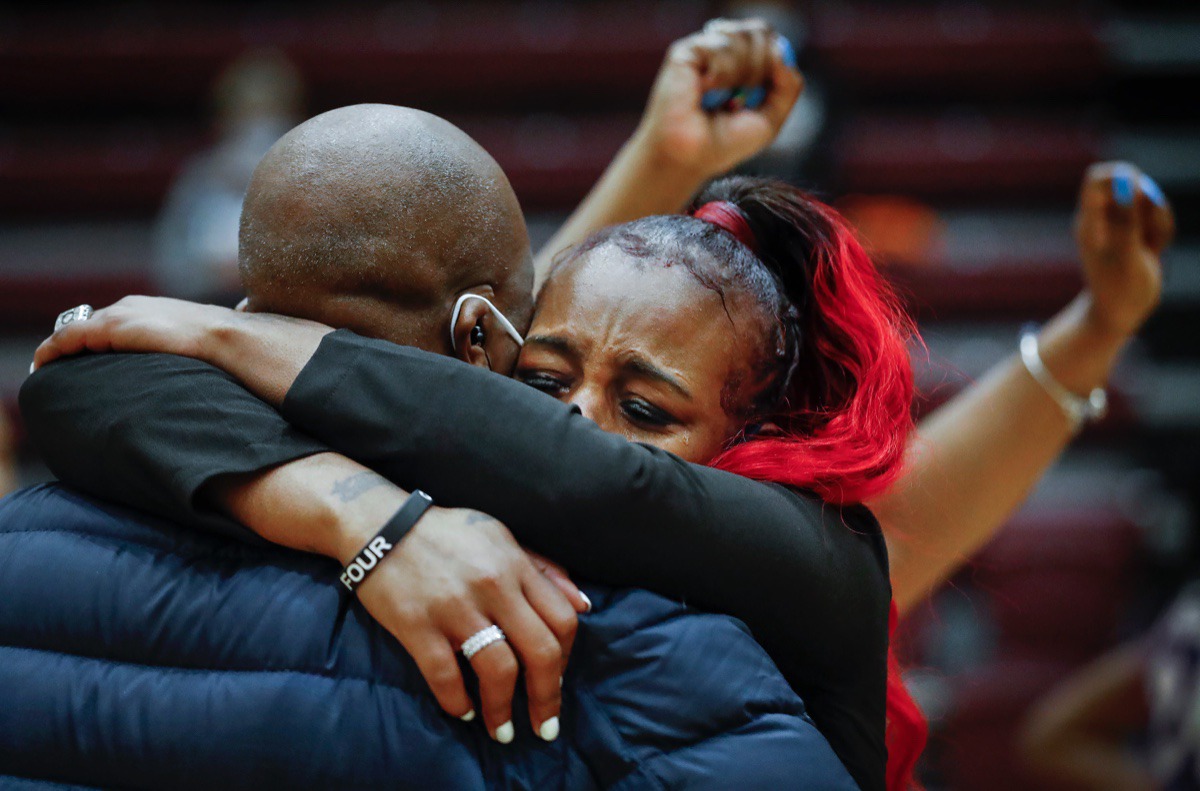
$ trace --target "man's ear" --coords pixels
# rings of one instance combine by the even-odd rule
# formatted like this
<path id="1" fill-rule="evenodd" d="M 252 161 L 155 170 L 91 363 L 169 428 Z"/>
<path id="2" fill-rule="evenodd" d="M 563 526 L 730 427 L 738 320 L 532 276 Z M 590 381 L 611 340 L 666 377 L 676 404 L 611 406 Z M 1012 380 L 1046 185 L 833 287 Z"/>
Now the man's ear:
<path id="1" fill-rule="evenodd" d="M 485 347 L 492 327 L 489 307 L 481 300 L 472 299 L 464 302 L 452 330 L 454 342 L 454 356 L 467 363 L 491 369 L 490 361 Z M 486 289 L 472 289 L 470 293 L 478 293 L 491 299 L 491 288 Z"/>

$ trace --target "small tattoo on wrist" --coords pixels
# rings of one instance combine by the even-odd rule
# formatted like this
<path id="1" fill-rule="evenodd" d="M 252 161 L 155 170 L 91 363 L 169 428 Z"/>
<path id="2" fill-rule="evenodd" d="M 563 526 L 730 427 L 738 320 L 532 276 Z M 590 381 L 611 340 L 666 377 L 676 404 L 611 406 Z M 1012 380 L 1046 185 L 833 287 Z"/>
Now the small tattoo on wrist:
<path id="1" fill-rule="evenodd" d="M 332 487 L 331 493 L 343 503 L 348 503 L 356 499 L 364 493 L 374 488 L 387 484 L 387 479 L 377 473 L 369 471 L 364 471 L 350 476 L 339 481 Z"/>

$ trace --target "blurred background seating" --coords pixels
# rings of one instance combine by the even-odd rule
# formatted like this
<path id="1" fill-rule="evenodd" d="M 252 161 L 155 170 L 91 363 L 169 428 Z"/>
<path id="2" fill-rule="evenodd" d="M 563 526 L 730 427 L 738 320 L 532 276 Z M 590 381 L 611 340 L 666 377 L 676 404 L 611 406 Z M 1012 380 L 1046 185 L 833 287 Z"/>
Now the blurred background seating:
<path id="1" fill-rule="evenodd" d="M 59 311 L 85 301 L 100 307 L 127 293 L 163 293 L 233 303 L 230 260 L 238 195 L 258 155 L 295 120 L 349 102 L 377 101 L 417 106 L 447 116 L 477 138 L 505 167 L 528 213 L 535 246 L 552 233 L 631 132 L 666 46 L 718 14 L 765 14 L 795 41 L 811 87 L 778 145 L 753 165 L 814 187 L 847 211 L 918 314 L 928 346 L 915 354 L 925 410 L 1014 350 L 1020 323 L 1046 318 L 1075 294 L 1081 282 L 1069 232 L 1075 190 L 1089 161 L 1130 158 L 1157 179 L 1176 204 L 1181 233 L 1168 263 L 1163 305 L 1113 380 L 1111 417 L 1086 432 L 1027 505 L 984 553 L 905 624 L 901 640 L 914 688 L 935 726 L 923 770 L 930 789 L 1040 789 L 1023 774 L 1012 739 L 1031 702 L 1089 658 L 1143 628 L 1197 565 L 1196 510 L 1200 496 L 1200 133 L 1200 11 L 1182 15 L 1174 3 L 1005 2 L 696 3 L 673 0 L 597 0 L 590 2 L 425 2 L 218 6 L 195 3 L 103 3 L 72 10 L 0 10 L 0 296 L 0 453 L 13 446 L 22 484 L 48 475 L 24 442 L 14 401 L 35 347 Z"/>

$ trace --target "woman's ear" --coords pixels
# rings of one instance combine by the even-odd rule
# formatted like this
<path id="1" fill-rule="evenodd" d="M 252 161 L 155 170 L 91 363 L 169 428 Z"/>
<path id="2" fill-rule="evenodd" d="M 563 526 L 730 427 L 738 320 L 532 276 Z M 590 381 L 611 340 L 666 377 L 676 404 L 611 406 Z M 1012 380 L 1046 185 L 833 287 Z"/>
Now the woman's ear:
<path id="1" fill-rule="evenodd" d="M 768 421 L 769 422 L 758 423 L 746 428 L 744 433 L 748 437 L 780 437 L 785 436 L 785 433 L 776 423 Z"/>

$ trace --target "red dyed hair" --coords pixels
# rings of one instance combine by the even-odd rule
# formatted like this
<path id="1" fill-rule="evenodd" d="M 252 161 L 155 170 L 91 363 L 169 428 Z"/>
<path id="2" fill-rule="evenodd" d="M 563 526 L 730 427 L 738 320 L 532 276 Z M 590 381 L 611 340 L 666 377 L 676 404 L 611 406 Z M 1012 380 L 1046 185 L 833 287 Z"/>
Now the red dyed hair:
<path id="1" fill-rule="evenodd" d="M 906 341 L 916 333 L 889 285 L 884 281 L 847 224 L 835 210 L 793 188 L 769 182 L 757 198 L 757 206 L 773 225 L 792 225 L 795 239 L 774 243 L 763 237 L 771 231 L 767 222 L 751 213 L 755 207 L 736 202 L 755 232 L 761 258 L 789 287 L 800 273 L 806 289 L 801 310 L 801 366 L 786 387 L 774 413 L 765 416 L 785 431 L 782 436 L 763 437 L 738 443 L 713 460 L 713 466 L 747 477 L 813 490 L 824 500 L 840 505 L 860 503 L 886 490 L 899 475 L 912 422 L 913 379 Z M 807 261 L 777 260 L 783 256 L 806 255 Z"/>
<path id="2" fill-rule="evenodd" d="M 915 387 L 906 342 L 917 335 L 911 321 L 843 218 L 833 209 L 797 189 L 778 182 L 734 178 L 715 183 L 697 198 L 697 206 L 735 206 L 754 235 L 750 248 L 780 280 L 799 313 L 798 367 L 774 398 L 774 409 L 762 416 L 781 429 L 783 435 L 752 438 L 734 445 L 712 461 L 712 466 L 750 478 L 813 490 L 824 500 L 837 504 L 860 503 L 886 490 L 900 474 L 907 440 L 914 426 L 910 411 Z M 889 648 L 886 739 L 888 750 L 887 784 L 890 791 L 914 787 L 913 769 L 927 739 L 927 724 L 901 680 L 899 664 Z M 720 217 L 708 212 L 700 217 L 724 228 Z M 745 242 L 743 226 L 724 229 Z M 894 631 L 897 615 L 892 604 L 889 631 Z"/>

